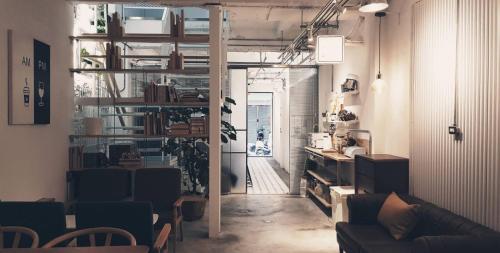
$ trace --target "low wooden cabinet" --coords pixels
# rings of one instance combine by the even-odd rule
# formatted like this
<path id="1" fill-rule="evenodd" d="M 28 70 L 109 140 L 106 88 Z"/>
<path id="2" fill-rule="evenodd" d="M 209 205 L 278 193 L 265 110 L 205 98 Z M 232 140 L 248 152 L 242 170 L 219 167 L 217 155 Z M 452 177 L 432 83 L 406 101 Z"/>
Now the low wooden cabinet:
<path id="1" fill-rule="evenodd" d="M 388 193 L 395 192 L 401 194 L 408 194 L 409 190 L 409 159 L 383 154 L 374 154 L 372 155 L 357 155 L 355 158 L 355 190 L 356 194 L 363 193 Z"/>

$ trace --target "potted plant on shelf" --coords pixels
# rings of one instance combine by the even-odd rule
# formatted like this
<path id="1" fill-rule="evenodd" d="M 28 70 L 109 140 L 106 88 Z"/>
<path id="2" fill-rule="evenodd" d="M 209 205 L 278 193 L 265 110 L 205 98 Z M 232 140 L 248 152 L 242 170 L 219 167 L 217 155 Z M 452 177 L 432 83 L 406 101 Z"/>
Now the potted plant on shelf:
<path id="1" fill-rule="evenodd" d="M 177 139 L 168 139 L 162 150 L 166 153 L 177 157 L 178 164 L 183 169 L 183 183 L 185 187 L 185 200 L 182 206 L 183 215 L 185 220 L 190 221 L 200 219 L 203 217 L 209 190 L 208 186 L 209 178 L 208 144 L 206 138 L 179 138 Z M 172 110 L 170 118 L 172 122 L 188 122 L 193 114 L 200 114 L 208 115 L 208 108 L 178 108 Z M 227 143 L 231 140 L 236 140 L 236 129 L 228 122 L 222 119 L 221 124 L 221 142 Z M 233 113 L 227 104 L 237 105 L 233 99 L 226 97 L 225 102 L 221 108 L 221 115 Z"/>

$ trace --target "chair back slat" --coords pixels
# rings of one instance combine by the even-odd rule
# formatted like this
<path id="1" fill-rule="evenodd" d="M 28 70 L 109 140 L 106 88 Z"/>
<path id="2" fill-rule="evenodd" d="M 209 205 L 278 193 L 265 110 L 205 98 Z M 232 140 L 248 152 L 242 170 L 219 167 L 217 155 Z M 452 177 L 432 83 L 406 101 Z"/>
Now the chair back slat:
<path id="1" fill-rule="evenodd" d="M 0 228 L 0 249 L 3 249 L 4 247 L 4 241 L 3 237 L 4 239 L 4 234 L 1 227 Z"/>
<path id="2" fill-rule="evenodd" d="M 21 241 L 23 234 L 31 240 L 31 244 L 27 247 L 33 248 L 37 248 L 39 244 L 39 239 L 38 234 L 34 231 L 30 229 L 25 227 L 11 226 L 6 226 L 4 227 L 0 227 L 0 250 L 9 246 L 5 243 L 11 240 L 10 238 L 6 239 L 4 238 L 9 234 L 13 234 L 13 237 L 14 236 L 12 240 L 11 247 L 9 248 L 19 248 L 21 244 Z"/>
<path id="3" fill-rule="evenodd" d="M 82 237 L 88 236 L 89 240 L 89 247 L 98 247 L 96 237 L 97 234 L 106 234 L 106 242 L 102 245 L 98 246 L 111 246 L 112 235 L 118 235 L 124 238 L 128 241 L 130 246 L 136 246 L 137 244 L 135 237 L 132 234 L 125 230 L 116 228 L 108 227 L 99 227 L 97 228 L 91 228 L 83 229 L 71 232 L 58 237 L 47 243 L 41 248 L 52 248 L 57 246 L 64 242 L 72 240 L 76 238 L 78 241 Z"/>
<path id="4" fill-rule="evenodd" d="M 89 234 L 89 238 L 90 244 L 91 247 L 95 247 L 96 245 L 96 243 L 95 234 Z"/>
<path id="5" fill-rule="evenodd" d="M 14 238 L 12 246 L 12 248 L 18 248 L 20 243 L 21 235 L 21 233 L 17 232 L 15 232 Z"/>
<path id="6" fill-rule="evenodd" d="M 105 242 L 105 246 L 110 246 L 111 244 L 112 237 L 112 233 L 108 233 L 106 236 Z"/>

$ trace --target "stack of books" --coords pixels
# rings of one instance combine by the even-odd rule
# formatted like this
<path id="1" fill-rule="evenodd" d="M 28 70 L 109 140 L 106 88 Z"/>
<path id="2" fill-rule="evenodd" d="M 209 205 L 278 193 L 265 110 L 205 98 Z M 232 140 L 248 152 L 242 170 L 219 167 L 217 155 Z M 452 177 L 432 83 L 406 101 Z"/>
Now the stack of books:
<path id="1" fill-rule="evenodd" d="M 144 122 L 144 135 L 147 136 L 163 136 L 167 134 L 168 120 L 168 113 L 166 112 L 147 112 L 145 113 Z"/>
<path id="2" fill-rule="evenodd" d="M 169 128 L 169 135 L 176 136 L 189 135 L 190 133 L 190 125 L 187 123 L 174 123 L 176 124 L 172 124 Z"/>
<path id="3" fill-rule="evenodd" d="M 192 134 L 201 135 L 208 134 L 208 118 L 206 117 L 194 117 L 196 118 L 191 118 L 190 123 L 190 133 Z"/>
<path id="4" fill-rule="evenodd" d="M 208 94 L 203 94 L 196 89 L 194 92 L 190 91 L 191 92 L 185 92 L 180 94 L 180 96 L 179 100 L 182 102 L 193 102 L 208 101 Z"/>
<path id="5" fill-rule="evenodd" d="M 119 46 L 115 46 L 111 43 L 107 43 L 106 46 L 106 69 L 111 70 L 118 70 L 122 69 L 122 64 L 121 49 Z"/>
<path id="6" fill-rule="evenodd" d="M 161 85 L 156 85 L 153 81 L 152 83 L 146 86 L 144 92 L 144 99 L 145 103 L 158 104 L 162 104 L 178 102 L 179 101 L 177 92 L 175 88 L 171 86 Z"/>
<path id="7" fill-rule="evenodd" d="M 183 70 L 184 68 L 184 57 L 182 53 L 178 54 L 177 52 L 179 51 L 172 51 L 170 55 L 169 56 L 169 60 L 167 65 L 167 69 L 172 70 Z"/>
<path id="8" fill-rule="evenodd" d="M 83 145 L 81 146 L 73 146 L 69 148 L 69 169 L 72 170 L 78 170 L 83 169 L 83 151 L 84 147 Z"/>
<path id="9" fill-rule="evenodd" d="M 184 38 L 185 34 L 184 12 L 182 9 L 181 11 L 181 15 L 174 15 L 174 13 L 172 12 L 170 12 L 170 31 L 171 36 L 179 38 Z"/>
<path id="10" fill-rule="evenodd" d="M 108 17 L 107 25 L 108 31 L 108 36 L 109 36 L 114 39 L 118 39 L 123 37 L 124 31 L 123 27 L 121 25 L 120 19 L 117 12 L 114 12 L 111 17 Z"/>

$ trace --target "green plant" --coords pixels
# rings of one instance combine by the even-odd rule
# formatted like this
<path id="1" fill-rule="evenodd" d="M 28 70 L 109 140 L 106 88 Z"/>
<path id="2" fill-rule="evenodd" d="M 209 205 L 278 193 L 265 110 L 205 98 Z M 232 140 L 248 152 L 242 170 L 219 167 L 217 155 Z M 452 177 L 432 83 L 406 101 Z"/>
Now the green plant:
<path id="1" fill-rule="evenodd" d="M 179 165 L 180 165 L 188 179 L 184 181 L 184 185 L 188 186 L 188 191 L 193 194 L 208 194 L 209 163 L 208 158 L 208 145 L 206 139 L 202 138 L 192 139 L 194 138 L 182 138 L 178 139 L 168 139 L 162 149 L 163 152 L 177 157 Z M 201 114 L 208 115 L 208 108 L 178 108 L 170 110 L 169 119 L 173 122 L 188 122 L 193 114 Z M 229 122 L 222 120 L 221 123 L 221 142 L 226 143 L 230 140 L 236 140 L 236 129 Z M 229 104 L 236 105 L 235 101 L 227 96 L 224 104 L 221 108 L 221 116 L 232 113 Z"/>

